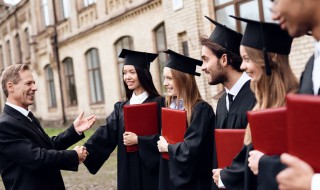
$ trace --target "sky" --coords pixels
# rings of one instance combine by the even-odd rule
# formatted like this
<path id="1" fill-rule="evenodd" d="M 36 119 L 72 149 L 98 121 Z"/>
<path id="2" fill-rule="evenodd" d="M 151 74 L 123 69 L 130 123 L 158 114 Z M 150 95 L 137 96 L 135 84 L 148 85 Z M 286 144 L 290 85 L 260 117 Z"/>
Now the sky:
<path id="1" fill-rule="evenodd" d="M 20 2 L 22 0 L 4 0 L 5 3 L 9 4 L 14 5 Z"/>

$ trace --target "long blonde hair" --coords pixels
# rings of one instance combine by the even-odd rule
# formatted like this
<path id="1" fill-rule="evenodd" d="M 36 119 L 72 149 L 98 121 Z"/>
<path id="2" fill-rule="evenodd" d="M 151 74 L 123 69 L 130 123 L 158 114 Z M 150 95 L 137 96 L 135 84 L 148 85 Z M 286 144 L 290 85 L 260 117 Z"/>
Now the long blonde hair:
<path id="1" fill-rule="evenodd" d="M 256 98 L 256 104 L 253 111 L 284 106 L 285 104 L 285 98 L 288 93 L 295 93 L 298 89 L 298 80 L 295 76 L 289 64 L 289 56 L 275 53 L 268 53 L 269 62 L 271 70 L 271 76 L 266 75 L 265 70 L 265 63 L 263 53 L 262 51 L 252 48 L 244 46 L 248 56 L 262 71 L 257 81 L 250 83 L 251 89 L 254 93 Z M 251 137 L 251 133 L 249 124 L 248 123 L 244 140 L 244 144 L 248 145 L 252 141 Z"/>
<path id="2" fill-rule="evenodd" d="M 202 100 L 196 81 L 194 76 L 193 75 L 178 71 L 174 69 L 171 69 L 172 77 L 175 88 L 175 90 L 177 94 L 176 101 L 177 106 L 179 104 L 179 100 L 182 99 L 184 107 L 187 112 L 187 120 L 189 126 L 190 124 L 193 106 L 198 102 Z M 174 99 L 175 97 L 171 96 L 167 96 L 166 99 L 166 107 L 169 107 L 171 103 Z"/>

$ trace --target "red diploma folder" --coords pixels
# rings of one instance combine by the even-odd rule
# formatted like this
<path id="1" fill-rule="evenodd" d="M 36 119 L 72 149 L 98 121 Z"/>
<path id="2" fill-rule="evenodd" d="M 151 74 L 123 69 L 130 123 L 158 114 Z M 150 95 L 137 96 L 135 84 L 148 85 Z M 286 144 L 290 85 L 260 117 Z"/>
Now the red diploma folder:
<path id="1" fill-rule="evenodd" d="M 320 97 L 311 95 L 287 95 L 287 105 L 288 111 L 287 115 L 288 119 L 287 122 L 288 126 L 288 153 L 298 157 L 303 160 L 310 164 L 317 174 L 320 172 L 320 143 L 319 139 L 320 133 Z"/>
<path id="2" fill-rule="evenodd" d="M 215 137 L 216 149 L 218 165 L 218 168 L 223 168 L 227 166 L 231 165 L 233 158 L 240 152 L 243 145 L 244 137 L 245 133 L 245 129 L 215 129 Z"/>
<path id="3" fill-rule="evenodd" d="M 166 140 L 169 144 L 173 144 L 184 141 L 184 135 L 186 131 L 187 127 L 187 116 L 186 111 L 180 110 L 176 110 L 168 108 L 162 108 L 162 135 Z M 162 153 L 162 157 L 165 159 L 169 160 L 169 154 L 167 153 Z"/>
<path id="4" fill-rule="evenodd" d="M 151 102 L 153 103 L 149 103 L 130 105 L 125 105 L 123 108 L 124 113 L 124 117 L 125 131 L 128 132 L 132 132 L 136 134 L 138 136 L 146 136 L 153 135 L 158 133 L 158 106 L 156 102 Z M 138 151 L 138 145 L 133 145 L 131 146 L 127 146 L 127 152 L 134 152 Z"/>
<path id="5" fill-rule="evenodd" d="M 287 119 L 286 114 L 288 109 L 284 107 L 279 108 L 274 108 L 256 111 L 251 111 L 247 112 L 248 119 L 250 126 L 253 146 L 255 150 L 259 150 L 260 151 L 267 155 L 279 155 L 287 151 Z"/>

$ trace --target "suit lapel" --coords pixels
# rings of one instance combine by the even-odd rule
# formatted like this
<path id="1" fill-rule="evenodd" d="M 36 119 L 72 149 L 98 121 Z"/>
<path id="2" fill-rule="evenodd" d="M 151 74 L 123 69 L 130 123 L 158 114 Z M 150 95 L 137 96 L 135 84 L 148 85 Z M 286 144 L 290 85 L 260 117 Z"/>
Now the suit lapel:
<path id="1" fill-rule="evenodd" d="M 42 128 L 43 127 L 40 128 L 41 132 L 37 129 L 37 128 L 28 118 L 18 111 L 11 107 L 7 105 L 5 105 L 4 110 L 4 112 L 11 116 L 17 120 L 20 121 L 21 125 L 24 125 L 20 127 L 25 127 L 25 125 L 29 128 L 28 129 L 32 131 L 32 132 L 37 134 L 37 136 L 40 136 L 45 142 L 50 144 L 50 146 L 54 146 L 53 145 L 50 138 L 44 131 Z M 41 127 L 40 122 L 39 125 Z M 36 121 L 38 122 L 40 121 Z"/>
<path id="2" fill-rule="evenodd" d="M 312 75 L 313 68 L 314 62 L 314 54 L 309 60 L 306 66 L 304 71 L 301 76 L 300 81 L 299 95 L 300 94 L 314 94 L 313 88 Z"/>

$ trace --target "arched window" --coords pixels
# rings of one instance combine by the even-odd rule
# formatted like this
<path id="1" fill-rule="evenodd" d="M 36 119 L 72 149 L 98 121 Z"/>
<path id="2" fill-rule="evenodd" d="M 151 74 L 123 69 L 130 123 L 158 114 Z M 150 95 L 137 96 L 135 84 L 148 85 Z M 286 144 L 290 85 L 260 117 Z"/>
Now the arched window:
<path id="1" fill-rule="evenodd" d="M 116 53 L 116 57 L 118 57 L 118 56 L 123 48 L 128 49 L 134 50 L 133 49 L 133 41 L 132 37 L 128 36 L 123 36 L 125 37 L 122 37 L 115 42 Z M 119 70 L 119 78 L 121 89 L 121 95 L 122 99 L 124 99 L 126 98 L 124 85 L 123 84 L 123 76 L 122 71 L 124 63 L 124 59 L 120 58 L 117 58 L 118 72 Z"/>
<path id="2" fill-rule="evenodd" d="M 74 75 L 74 71 L 73 62 L 72 58 L 68 57 L 63 60 L 63 67 L 65 82 L 64 87 L 65 85 L 65 90 L 67 98 L 67 105 L 70 106 L 77 105 L 77 96 L 75 79 Z"/>
<path id="3" fill-rule="evenodd" d="M 103 103 L 104 101 L 103 85 L 102 84 L 101 71 L 99 57 L 98 51 L 96 48 L 92 48 L 85 53 L 86 57 L 88 73 L 89 85 L 90 89 L 91 103 L 94 104 Z"/>
<path id="4" fill-rule="evenodd" d="M 56 94 L 55 92 L 54 77 L 52 68 L 49 64 L 44 68 L 45 72 L 46 83 L 47 89 L 47 94 L 49 95 L 48 102 L 49 108 L 53 108 L 57 107 Z"/>

